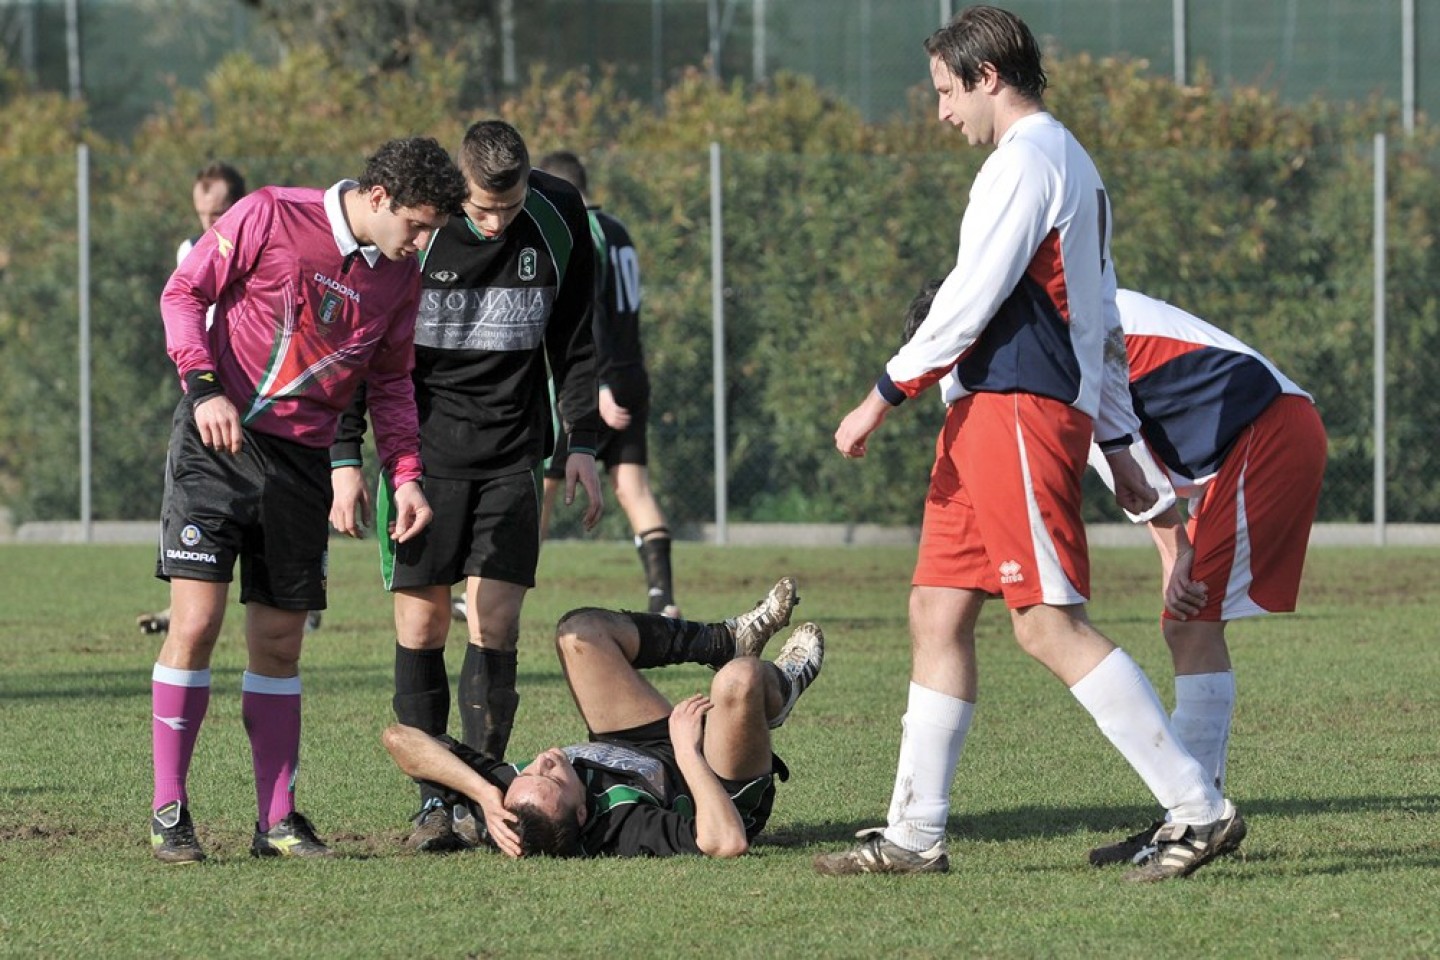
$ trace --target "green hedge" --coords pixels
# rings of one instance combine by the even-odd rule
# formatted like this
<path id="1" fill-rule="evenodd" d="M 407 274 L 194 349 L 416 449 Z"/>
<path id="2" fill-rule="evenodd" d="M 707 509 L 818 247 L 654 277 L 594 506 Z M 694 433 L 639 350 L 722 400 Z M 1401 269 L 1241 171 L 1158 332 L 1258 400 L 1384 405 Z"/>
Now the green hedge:
<path id="1" fill-rule="evenodd" d="M 628 223 L 641 251 L 646 300 L 646 346 L 655 388 L 651 459 L 673 523 L 704 522 L 713 515 L 709 143 L 723 144 L 730 519 L 915 523 L 942 410 L 924 396 L 888 420 L 862 465 L 835 456 L 830 439 L 841 416 L 864 394 L 897 344 L 901 313 L 917 285 L 950 265 L 968 186 L 984 155 L 933 119 L 933 97 L 918 90 L 910 117 L 875 125 L 804 78 L 782 75 L 764 89 L 717 85 L 696 71 L 668 90 L 662 112 L 624 97 L 605 79 L 536 76 L 521 96 L 496 110 L 518 125 L 536 153 L 567 146 L 588 157 L 596 198 Z M 1147 74 L 1144 63 L 1079 58 L 1052 63 L 1049 106 L 1093 152 L 1116 206 L 1115 252 L 1121 283 L 1184 306 L 1257 345 L 1316 397 L 1331 435 L 1331 460 L 1321 508 L 1323 520 L 1368 521 L 1372 503 L 1372 135 L 1390 130 L 1389 520 L 1440 522 L 1440 487 L 1434 482 L 1437 343 L 1435 135 L 1427 128 L 1404 140 L 1390 104 L 1288 106 L 1258 89 L 1222 96 L 1206 81 L 1185 89 Z M 253 183 L 326 184 L 358 170 L 367 151 L 388 137 L 423 132 L 454 144 L 475 113 L 459 100 L 463 64 L 433 55 L 417 56 L 406 74 L 335 67 L 317 53 L 301 51 L 276 67 L 231 58 L 198 90 L 183 90 L 127 144 L 85 136 L 92 149 L 92 328 L 94 332 L 94 509 L 97 519 L 155 517 L 169 420 L 178 393 L 155 306 L 179 238 L 193 231 L 187 193 L 194 169 L 211 156 L 235 161 Z M 0 498 L 21 520 L 72 517 L 77 513 L 76 208 L 74 146 L 87 118 L 74 104 L 26 89 L 12 77 L 0 80 L 0 176 L 12 204 L 0 235 Z M 1089 498 L 1096 516 L 1113 516 L 1103 496 Z"/>

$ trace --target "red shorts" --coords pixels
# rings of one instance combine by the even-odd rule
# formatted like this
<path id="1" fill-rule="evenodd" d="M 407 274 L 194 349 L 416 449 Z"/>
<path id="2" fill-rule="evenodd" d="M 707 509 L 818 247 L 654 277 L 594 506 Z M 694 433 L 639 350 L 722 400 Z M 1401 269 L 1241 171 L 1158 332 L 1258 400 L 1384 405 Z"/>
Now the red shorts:
<path id="1" fill-rule="evenodd" d="M 1306 397 L 1283 395 L 1272 403 L 1240 436 L 1203 494 L 1188 523 L 1188 532 L 1196 553 L 1191 577 L 1208 585 L 1207 604 L 1192 620 L 1225 621 L 1272 612 L 1289 612 L 1295 608 L 1311 526 L 1315 517 L 1327 453 L 1326 431 L 1314 406 Z"/>
<path id="2" fill-rule="evenodd" d="M 1081 481 L 1092 433 L 1092 418 L 1066 404 L 1034 395 L 980 393 L 952 403 L 940 435 L 926 504 L 913 585 L 981 590 L 1004 598 L 1008 607 L 1018 609 L 1041 603 L 1060 606 L 1086 602 L 1089 592 L 1089 563 L 1085 529 L 1081 516 Z"/>

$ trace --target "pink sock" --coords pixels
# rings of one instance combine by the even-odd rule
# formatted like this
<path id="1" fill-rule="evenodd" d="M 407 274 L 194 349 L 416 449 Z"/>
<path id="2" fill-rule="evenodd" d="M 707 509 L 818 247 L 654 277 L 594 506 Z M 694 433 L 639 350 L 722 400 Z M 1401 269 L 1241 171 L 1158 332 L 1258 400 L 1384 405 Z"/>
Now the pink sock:
<path id="1" fill-rule="evenodd" d="M 259 830 L 265 831 L 294 811 L 294 782 L 298 767 L 301 721 L 301 683 L 299 677 L 279 678 L 264 677 L 247 671 L 242 676 L 242 717 L 251 745 L 256 788 Z"/>
<path id="2" fill-rule="evenodd" d="M 153 811 L 173 802 L 188 803 L 186 780 L 200 726 L 206 713 L 210 696 L 210 673 L 208 669 L 193 671 L 166 667 L 156 663 L 152 672 L 152 715 Z"/>

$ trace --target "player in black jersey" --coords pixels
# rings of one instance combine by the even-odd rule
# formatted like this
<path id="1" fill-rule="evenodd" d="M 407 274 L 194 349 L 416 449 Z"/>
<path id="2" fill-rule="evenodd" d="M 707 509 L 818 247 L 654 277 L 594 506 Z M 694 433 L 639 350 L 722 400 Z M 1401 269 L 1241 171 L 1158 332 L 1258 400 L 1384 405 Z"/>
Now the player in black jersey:
<path id="1" fill-rule="evenodd" d="M 603 506 L 593 457 L 599 421 L 591 315 L 595 266 L 585 205 L 573 186 L 532 168 L 523 138 L 510 124 L 488 119 L 468 128 L 457 161 L 470 189 L 461 217 L 453 217 L 423 254 L 423 294 L 416 325 L 414 383 L 420 422 L 424 488 L 436 518 L 424 535 L 402 545 L 382 540 L 382 575 L 393 594 L 397 636 L 394 707 L 398 721 L 437 736 L 447 731 L 451 696 L 443 652 L 451 622 L 451 587 L 465 581 L 469 639 L 457 686 L 464 743 L 502 757 L 517 709 L 516 668 L 520 611 L 538 565 L 541 466 L 555 444 L 548 378 L 552 374 L 569 440 L 565 482 L 567 503 L 581 485 L 588 496 L 585 526 L 597 523 Z M 340 532 L 357 537 L 370 515 L 359 464 L 364 425 L 363 398 L 345 416 L 332 455 L 335 504 L 331 521 Z M 410 846 L 440 852 L 460 845 L 434 791 L 424 787 Z M 377 528 L 384 524 L 385 499 L 379 498 Z"/>
<path id="2" fill-rule="evenodd" d="M 649 612 L 679 617 L 681 612 L 674 599 L 670 531 L 649 482 L 647 435 L 650 389 L 640 337 L 641 284 L 635 246 L 624 224 L 589 201 L 586 167 L 572 151 L 555 151 L 542 157 L 537 166 L 573 184 L 586 200 L 597 257 L 596 300 L 593 323 L 597 354 L 600 413 L 603 421 L 596 457 L 605 464 L 616 498 L 630 524 L 647 582 Z M 564 478 L 563 442 L 546 471 L 544 504 L 542 510 L 542 537 L 547 534 L 554 501 Z"/>
<path id="3" fill-rule="evenodd" d="M 722 623 L 704 624 L 655 615 L 583 608 L 564 615 L 557 626 L 556 644 L 569 687 L 589 731 L 588 742 L 547 750 L 526 765 L 509 765 L 462 744 L 403 725 L 391 726 L 384 735 L 385 746 L 403 772 L 443 790 L 459 835 L 473 845 L 492 843 L 509 856 L 666 856 L 685 853 L 722 857 L 742 855 L 765 825 L 773 805 L 776 778 L 787 779 L 788 771 L 771 750 L 771 731 L 785 722 L 798 698 L 820 672 L 824 655 L 824 635 L 812 622 L 797 627 L 773 662 L 759 660 L 766 641 L 786 623 L 796 600 L 793 580 L 785 578 L 750 612 Z M 708 695 L 693 695 L 672 706 L 642 675 L 639 669 L 683 662 L 706 663 L 717 670 Z"/>

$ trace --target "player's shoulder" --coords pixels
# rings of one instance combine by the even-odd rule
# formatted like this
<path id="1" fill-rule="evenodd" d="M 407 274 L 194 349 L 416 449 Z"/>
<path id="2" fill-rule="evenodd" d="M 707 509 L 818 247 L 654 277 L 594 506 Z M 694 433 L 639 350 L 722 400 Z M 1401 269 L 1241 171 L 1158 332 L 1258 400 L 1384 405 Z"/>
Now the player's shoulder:
<path id="1" fill-rule="evenodd" d="M 532 169 L 529 176 L 529 186 L 532 193 L 569 217 L 577 217 L 584 222 L 588 217 L 584 202 L 578 190 L 569 182 L 538 169 Z"/>
<path id="2" fill-rule="evenodd" d="M 623 222 L 612 214 L 600 208 L 596 207 L 590 211 L 600 225 L 602 231 L 609 242 L 613 246 L 629 246 L 633 244 L 627 228 Z"/>

